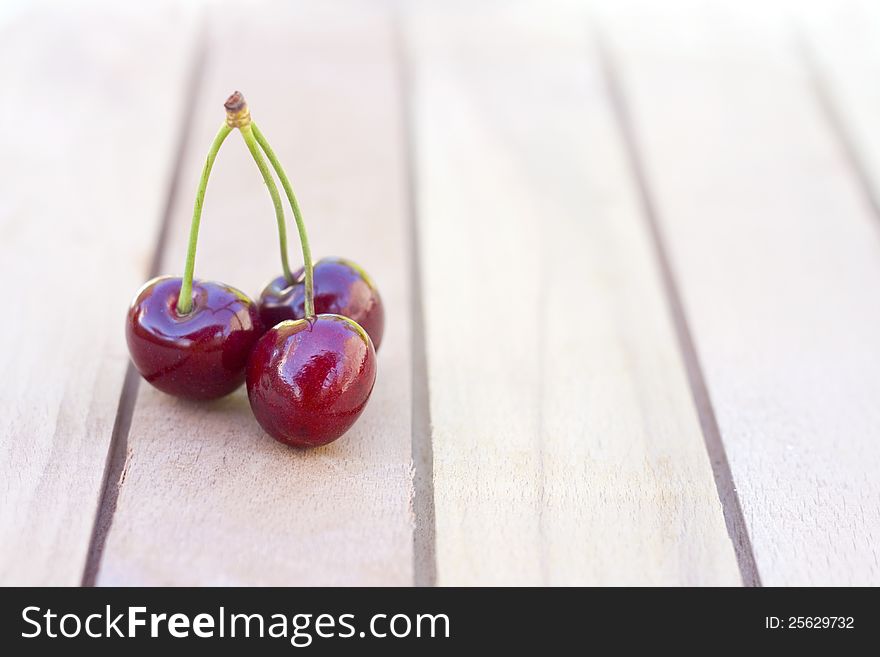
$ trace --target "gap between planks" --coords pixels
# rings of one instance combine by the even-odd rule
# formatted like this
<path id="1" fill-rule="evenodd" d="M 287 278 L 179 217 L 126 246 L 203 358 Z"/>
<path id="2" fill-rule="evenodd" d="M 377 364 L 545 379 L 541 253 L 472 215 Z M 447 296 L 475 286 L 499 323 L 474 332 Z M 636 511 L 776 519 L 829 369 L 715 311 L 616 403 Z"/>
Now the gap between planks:
<path id="1" fill-rule="evenodd" d="M 128 438 L 141 379 L 133 365 L 129 361 L 120 395 L 104 472 L 101 496 L 96 510 L 91 539 L 81 583 L 85 587 L 94 587 L 96 581 L 106 540 L 111 529 L 128 457 Z M 158 276 L 163 252 L 166 243 L 173 208 L 181 190 L 179 183 L 184 162 L 191 144 L 190 135 L 198 102 L 198 97 L 205 75 L 205 69 L 208 53 L 207 18 L 204 9 L 200 13 L 195 30 L 197 43 L 186 80 L 185 97 L 182 116 L 177 133 L 177 144 L 161 217 L 147 276 L 147 280 Z"/>
<path id="2" fill-rule="evenodd" d="M 628 103 L 616 64 L 605 35 L 599 27 L 593 27 L 598 54 L 614 117 L 632 177 L 638 192 L 639 200 L 661 276 L 662 283 L 688 379 L 715 481 L 728 533 L 732 542 L 744 586 L 761 587 L 761 581 L 742 509 L 699 358 L 694 343 L 666 245 L 649 181 L 640 156 L 638 139 L 630 116 Z"/>
<path id="3" fill-rule="evenodd" d="M 834 94 L 830 88 L 826 74 L 819 62 L 819 58 L 812 45 L 802 31 L 798 30 L 795 34 L 797 50 L 809 77 L 812 94 L 818 105 L 821 114 L 834 138 L 838 143 L 844 159 L 851 170 L 870 213 L 880 226 L 880 199 L 873 186 L 863 154 L 857 145 L 853 133 L 847 126 Z"/>
<path id="4" fill-rule="evenodd" d="M 436 526 L 434 501 L 433 458 L 426 352 L 418 216 L 418 188 L 415 168 L 417 160 L 412 108 L 413 98 L 413 74 L 403 21 L 402 8 L 395 4 L 393 18 L 393 34 L 399 93 L 405 182 L 406 210 L 409 221 L 409 235 L 411 290 L 412 423 L 413 509 L 415 521 L 413 540 L 414 554 L 414 586 L 428 587 L 436 585 Z"/>

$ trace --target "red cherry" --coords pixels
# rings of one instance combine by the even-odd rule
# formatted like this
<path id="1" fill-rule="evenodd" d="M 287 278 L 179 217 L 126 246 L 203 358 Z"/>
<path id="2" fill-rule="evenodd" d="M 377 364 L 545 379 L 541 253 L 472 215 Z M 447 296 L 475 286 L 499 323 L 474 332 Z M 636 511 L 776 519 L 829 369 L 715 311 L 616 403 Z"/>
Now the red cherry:
<path id="1" fill-rule="evenodd" d="M 257 420 L 266 432 L 279 441 L 297 447 L 315 447 L 335 441 L 351 427 L 365 408 L 375 382 L 377 366 L 374 347 L 364 329 L 349 318 L 332 314 L 322 314 L 311 320 L 283 321 L 272 328 L 259 340 L 250 357 L 247 370 L 247 388 L 251 407 Z"/>
<path id="2" fill-rule="evenodd" d="M 377 288 L 368 275 L 354 263 L 341 258 L 323 258 L 314 265 L 315 312 L 319 314 L 338 314 L 349 318 L 361 325 L 370 337 L 376 350 L 380 347 L 384 329 L 384 308 Z M 290 287 L 283 276 L 273 279 L 261 293 L 258 303 L 261 317 L 265 326 L 270 327 L 281 321 L 301 319 L 305 317 L 304 300 L 305 296 L 304 273 L 302 269 L 294 274 L 295 283 Z"/>
<path id="3" fill-rule="evenodd" d="M 243 383 L 249 354 L 263 332 L 263 326 L 255 303 L 243 293 L 229 286 L 214 282 L 193 281 L 192 310 L 183 316 L 177 311 L 177 304 L 182 278 L 165 276 L 150 280 L 139 290 L 127 314 L 126 337 L 131 358 L 136 368 L 147 381 L 164 392 L 181 397 L 198 400 L 219 398 L 233 391 Z"/>

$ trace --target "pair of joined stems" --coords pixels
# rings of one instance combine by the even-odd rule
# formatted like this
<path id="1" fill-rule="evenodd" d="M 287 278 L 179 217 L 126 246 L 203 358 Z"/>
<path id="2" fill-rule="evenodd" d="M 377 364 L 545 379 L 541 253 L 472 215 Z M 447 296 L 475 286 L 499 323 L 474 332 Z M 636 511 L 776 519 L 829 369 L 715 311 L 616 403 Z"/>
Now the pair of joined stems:
<path id="1" fill-rule="evenodd" d="M 231 131 L 238 128 L 262 176 L 271 196 L 277 220 L 283 274 L 289 287 L 295 283 L 288 261 L 287 248 L 287 233 L 283 207 L 279 192 L 263 154 L 267 157 L 282 185 L 295 218 L 303 256 L 305 277 L 304 304 L 305 317 L 308 321 L 315 316 L 314 299 L 313 266 L 308 239 L 301 211 L 289 180 L 272 148 L 256 124 L 251 121 L 246 105 L 242 105 L 234 112 L 228 111 L 228 118 L 216 135 L 209 150 L 197 190 L 190 231 L 184 274 L 177 304 L 178 314 L 185 315 L 192 311 L 192 288 L 196 249 L 205 194 L 212 167 L 220 148 Z"/>

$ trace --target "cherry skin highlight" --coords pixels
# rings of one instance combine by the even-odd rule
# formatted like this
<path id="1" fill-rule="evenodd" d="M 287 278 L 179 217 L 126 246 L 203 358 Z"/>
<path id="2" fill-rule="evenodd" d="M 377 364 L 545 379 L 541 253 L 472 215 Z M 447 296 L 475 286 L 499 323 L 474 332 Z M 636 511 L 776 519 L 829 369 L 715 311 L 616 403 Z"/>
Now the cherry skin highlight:
<path id="1" fill-rule="evenodd" d="M 384 330 L 384 307 L 377 288 L 368 275 L 354 263 L 341 258 L 323 258 L 314 265 L 314 298 L 315 312 L 319 314 L 338 314 L 349 318 L 361 325 L 373 341 L 374 349 L 379 350 Z M 305 317 L 304 301 L 305 297 L 304 272 L 302 268 L 294 274 L 295 284 L 289 287 L 283 276 L 279 276 L 268 284 L 261 294 L 258 303 L 263 324 L 269 328 L 281 321 L 301 319 Z"/>
<path id="2" fill-rule="evenodd" d="M 184 316 L 177 311 L 177 302 L 182 282 L 178 277 L 158 277 L 146 283 L 136 295 L 127 314 L 126 337 L 132 361 L 144 379 L 163 392 L 180 397 L 196 400 L 216 399 L 230 393 L 244 383 L 248 358 L 263 329 L 256 304 L 240 291 L 221 283 L 194 281 L 192 289 L 193 308 Z"/>
<path id="3" fill-rule="evenodd" d="M 360 416 L 368 401 L 376 379 L 377 361 L 373 344 L 363 328 L 351 319 L 336 314 L 322 314 L 310 320 L 303 319 L 283 321 L 267 331 L 257 343 L 250 357 L 247 370 L 247 387 L 250 404 L 256 418 L 265 431 L 280 442 L 297 447 L 314 447 L 327 444 L 342 436 Z"/>

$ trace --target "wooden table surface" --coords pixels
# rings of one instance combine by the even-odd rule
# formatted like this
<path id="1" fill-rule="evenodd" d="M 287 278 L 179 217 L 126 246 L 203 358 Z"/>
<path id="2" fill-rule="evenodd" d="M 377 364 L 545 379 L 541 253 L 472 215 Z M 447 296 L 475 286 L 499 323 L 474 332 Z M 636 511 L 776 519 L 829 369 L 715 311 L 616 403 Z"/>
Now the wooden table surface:
<path id="1" fill-rule="evenodd" d="M 90 585 L 479 585 L 483 584 L 880 585 L 880 6 L 870 1 L 753 2 L 392 2 L 371 1 L 179 3 L 0 4 L 0 262 L 6 315 L 0 325 L 0 584 Z M 361 263 L 379 283 L 389 318 L 373 397 L 361 421 L 338 442 L 309 452 L 285 448 L 259 430 L 243 390 L 208 405 L 179 401 L 144 384 L 130 367 L 122 328 L 126 306 L 140 284 L 155 273 L 181 274 L 192 201 L 204 157 L 231 90 L 241 88 L 297 188 L 316 256 L 343 255 Z M 208 191 L 195 273 L 256 294 L 279 270 L 271 201 L 240 139 L 232 138 L 220 153 Z"/>

